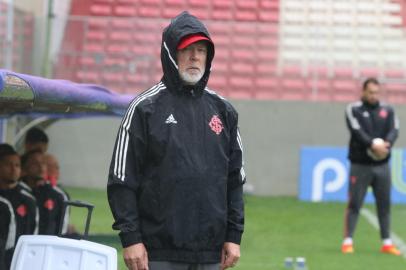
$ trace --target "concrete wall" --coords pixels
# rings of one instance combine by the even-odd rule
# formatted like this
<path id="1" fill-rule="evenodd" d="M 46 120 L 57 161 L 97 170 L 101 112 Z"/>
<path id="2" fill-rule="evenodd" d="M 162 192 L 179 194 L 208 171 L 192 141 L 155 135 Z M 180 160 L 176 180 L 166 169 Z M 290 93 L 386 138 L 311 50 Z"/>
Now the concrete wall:
<path id="1" fill-rule="evenodd" d="M 254 193 L 260 195 L 296 195 L 299 172 L 299 161 L 300 148 L 305 145 L 332 146 L 346 146 L 349 138 L 344 118 L 345 103 L 321 103 L 299 102 L 265 101 L 232 101 L 240 115 L 240 128 L 245 150 L 246 171 L 249 183 L 254 186 Z M 107 179 L 107 172 L 120 119 L 114 118 L 96 118 L 92 119 L 70 120 L 62 120 L 49 127 L 47 131 L 51 138 L 50 152 L 56 154 L 60 159 L 62 171 L 62 182 L 67 185 L 100 187 L 104 187 Z M 401 121 L 406 118 L 406 106 L 397 106 L 396 110 Z M 406 147 L 406 136 L 400 136 L 395 147 Z"/>

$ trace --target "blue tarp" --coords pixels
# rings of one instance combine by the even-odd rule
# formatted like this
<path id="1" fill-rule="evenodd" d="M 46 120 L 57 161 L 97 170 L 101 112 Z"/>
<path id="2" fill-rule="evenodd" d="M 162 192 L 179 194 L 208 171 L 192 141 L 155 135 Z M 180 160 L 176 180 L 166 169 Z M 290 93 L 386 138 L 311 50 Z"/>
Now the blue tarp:
<path id="1" fill-rule="evenodd" d="M 17 114 L 26 114 L 33 116 L 46 115 L 50 117 L 74 117 L 107 115 L 120 116 L 124 115 L 126 108 L 134 96 L 130 95 L 120 95 L 101 86 L 96 85 L 75 83 L 70 81 L 65 80 L 47 79 L 0 69 L 0 116 L 5 117 Z"/>

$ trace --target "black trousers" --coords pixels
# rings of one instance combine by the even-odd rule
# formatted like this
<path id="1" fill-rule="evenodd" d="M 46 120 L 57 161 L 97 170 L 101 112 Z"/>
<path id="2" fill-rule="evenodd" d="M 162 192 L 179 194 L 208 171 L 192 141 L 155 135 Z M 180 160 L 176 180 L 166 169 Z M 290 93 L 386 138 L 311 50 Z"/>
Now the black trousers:
<path id="1" fill-rule="evenodd" d="M 344 237 L 352 237 L 356 227 L 360 209 L 362 206 L 368 187 L 371 185 L 376 202 L 377 213 L 380 227 L 380 235 L 382 239 L 390 238 L 390 202 L 391 180 L 390 170 L 388 163 L 377 165 L 371 165 L 351 164 L 349 183 L 348 204 L 345 215 L 345 224 Z"/>

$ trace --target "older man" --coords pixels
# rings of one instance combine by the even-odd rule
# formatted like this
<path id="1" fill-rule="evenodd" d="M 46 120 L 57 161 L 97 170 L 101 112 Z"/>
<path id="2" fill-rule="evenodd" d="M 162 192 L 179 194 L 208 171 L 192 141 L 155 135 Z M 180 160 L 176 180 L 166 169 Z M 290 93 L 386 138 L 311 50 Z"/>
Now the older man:
<path id="1" fill-rule="evenodd" d="M 134 270 L 147 269 L 156 270 L 187 269 L 216 270 L 235 266 L 240 256 L 240 243 L 243 231 L 244 221 L 242 186 L 245 181 L 242 157 L 242 146 L 238 128 L 238 114 L 230 103 L 207 88 L 214 52 L 214 45 L 205 26 L 195 17 L 184 11 L 175 18 L 164 31 L 161 47 L 161 58 L 163 70 L 163 76 L 160 82 L 134 99 L 130 105 L 119 129 L 109 173 L 108 190 L 109 201 L 115 220 L 112 228 L 120 230 L 120 236 L 124 250 L 123 255 L 128 268 Z"/>

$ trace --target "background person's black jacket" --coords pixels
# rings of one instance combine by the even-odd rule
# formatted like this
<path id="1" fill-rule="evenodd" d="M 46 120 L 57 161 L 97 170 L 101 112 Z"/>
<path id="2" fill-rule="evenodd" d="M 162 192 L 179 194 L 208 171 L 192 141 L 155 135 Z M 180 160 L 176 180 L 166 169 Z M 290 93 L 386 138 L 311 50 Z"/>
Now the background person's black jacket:
<path id="1" fill-rule="evenodd" d="M 244 216 L 242 192 L 242 186 L 245 181 L 242 157 L 242 146 L 239 134 L 237 113 L 231 105 L 206 87 L 214 54 L 214 45 L 209 45 L 206 71 L 199 83 L 192 87 L 183 86 L 175 66 L 176 54 L 176 47 L 182 37 L 195 33 L 202 33 L 209 37 L 207 30 L 196 18 L 186 13 L 182 13 L 164 30 L 161 54 L 164 75 L 161 82 L 133 100 L 128 109 L 119 129 L 109 173 L 108 186 L 108 198 L 115 221 L 113 228 L 119 230 L 122 243 L 124 247 L 140 242 L 145 243 L 150 260 L 159 260 L 198 263 L 220 263 L 222 245 L 227 241 L 239 244 L 243 232 Z"/>
<path id="2" fill-rule="evenodd" d="M 31 193 L 22 188 L 19 185 L 14 188 L 10 189 L 0 189 L 0 196 L 2 196 L 9 200 L 12 204 L 15 216 L 17 228 L 17 232 L 16 232 L 18 236 L 23 235 L 38 234 L 39 211 L 37 207 L 35 198 Z"/>
<path id="3" fill-rule="evenodd" d="M 386 163 L 390 157 L 390 153 L 385 159 L 378 161 L 374 160 L 367 154 L 367 150 L 372 144 L 372 140 L 375 138 L 381 138 L 386 141 L 390 142 L 392 147 L 398 135 L 399 124 L 393 108 L 387 104 L 379 103 L 372 105 L 364 101 L 358 101 L 348 105 L 346 111 L 346 119 L 347 125 L 350 131 L 349 154 L 349 158 L 352 163 L 361 164 L 379 164 Z"/>
<path id="4" fill-rule="evenodd" d="M 16 243 L 17 237 L 16 232 L 17 234 L 16 222 L 13 207 L 11 203 L 7 198 L 0 196 L 0 270 L 6 270 L 10 268 L 11 261 L 14 249 Z"/>
<path id="5" fill-rule="evenodd" d="M 39 209 L 39 234 L 44 235 L 57 235 L 59 230 L 59 226 L 61 221 L 62 210 L 63 204 L 64 199 L 62 195 L 53 188 L 50 183 L 45 183 L 45 184 L 37 186 L 32 189 L 33 194 L 37 201 L 37 205 Z"/>

